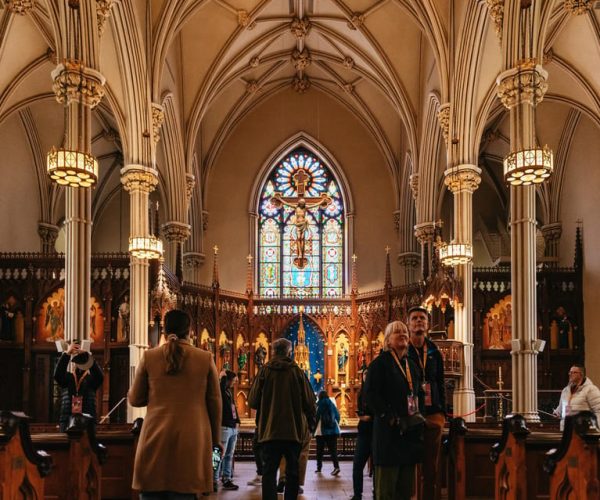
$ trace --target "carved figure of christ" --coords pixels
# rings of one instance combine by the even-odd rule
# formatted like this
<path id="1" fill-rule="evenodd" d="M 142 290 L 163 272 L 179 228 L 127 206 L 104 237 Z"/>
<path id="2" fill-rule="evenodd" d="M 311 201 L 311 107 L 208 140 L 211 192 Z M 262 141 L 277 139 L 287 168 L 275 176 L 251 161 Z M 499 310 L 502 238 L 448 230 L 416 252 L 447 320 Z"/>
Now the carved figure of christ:
<path id="1" fill-rule="evenodd" d="M 292 222 L 296 230 L 296 256 L 293 260 L 293 264 L 299 269 L 303 269 L 307 264 L 307 259 L 305 256 L 306 242 L 310 237 L 310 233 L 308 229 L 309 222 L 306 216 L 307 210 L 319 206 L 324 209 L 332 203 L 332 199 L 328 194 L 324 193 L 317 197 L 305 197 L 307 183 L 310 177 L 302 167 L 292 176 L 299 196 L 293 197 L 282 197 L 280 193 L 276 193 L 271 197 L 270 202 L 273 206 L 280 208 L 284 205 L 294 209 L 294 214 L 292 217 Z"/>

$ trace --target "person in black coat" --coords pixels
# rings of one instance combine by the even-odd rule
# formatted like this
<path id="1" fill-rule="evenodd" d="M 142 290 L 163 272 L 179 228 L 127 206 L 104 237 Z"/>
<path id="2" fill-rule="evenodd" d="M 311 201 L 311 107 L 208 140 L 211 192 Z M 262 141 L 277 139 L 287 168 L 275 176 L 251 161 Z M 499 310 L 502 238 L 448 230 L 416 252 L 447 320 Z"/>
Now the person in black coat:
<path id="1" fill-rule="evenodd" d="M 364 391 L 364 381 L 366 377 L 367 371 L 366 368 L 362 373 L 363 385 L 359 391 L 357 400 L 358 430 L 354 457 L 353 458 L 353 495 L 350 500 L 361 500 L 363 491 L 363 470 L 372 452 L 373 424 L 373 417 L 366 403 Z"/>
<path id="2" fill-rule="evenodd" d="M 433 500 L 437 498 L 437 475 L 442 433 L 446 418 L 446 404 L 443 357 L 434 342 L 426 337 L 429 327 L 429 317 L 428 312 L 424 307 L 416 306 L 410 309 L 408 315 L 408 327 L 410 334 L 410 342 L 408 356 L 419 367 L 423 381 L 423 388 L 425 403 L 425 410 L 424 415 L 426 419 L 424 437 L 425 450 L 422 475 L 423 498 L 429 498 Z"/>
<path id="3" fill-rule="evenodd" d="M 421 462 L 423 455 L 423 418 L 420 411 L 423 407 L 423 398 L 419 369 L 407 356 L 409 337 L 406 325 L 400 321 L 394 321 L 385 328 L 384 350 L 369 366 L 364 390 L 368 407 L 374 415 L 373 440 L 373 459 L 375 466 L 375 481 L 376 499 L 381 500 L 409 500 L 413 494 L 416 463 Z"/>
<path id="4" fill-rule="evenodd" d="M 72 342 L 66 352 L 62 352 L 54 372 L 54 380 L 62 389 L 59 423 L 60 431 L 65 432 L 68 426 L 70 416 L 74 413 L 81 413 L 89 415 L 96 419 L 96 392 L 103 382 L 103 372 L 89 352 L 81 351 L 80 343 Z M 75 368 L 73 372 L 67 371 L 70 360 L 74 364 Z"/>

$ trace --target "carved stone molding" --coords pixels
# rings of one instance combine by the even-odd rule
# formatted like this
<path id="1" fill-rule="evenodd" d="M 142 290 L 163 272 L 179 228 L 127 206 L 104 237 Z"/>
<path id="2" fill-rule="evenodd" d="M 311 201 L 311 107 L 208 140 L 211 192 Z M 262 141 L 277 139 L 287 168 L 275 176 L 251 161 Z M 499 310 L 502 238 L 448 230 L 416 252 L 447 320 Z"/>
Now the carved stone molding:
<path id="1" fill-rule="evenodd" d="M 414 232 L 415 236 L 421 245 L 432 242 L 435 234 L 435 229 L 434 222 L 423 222 L 425 223 L 416 224 L 414 227 Z"/>
<path id="2" fill-rule="evenodd" d="M 349 56 L 345 56 L 343 60 L 343 64 L 344 68 L 349 69 L 353 69 L 355 65 L 355 62 L 353 58 Z"/>
<path id="3" fill-rule="evenodd" d="M 106 23 L 110 15 L 110 11 L 113 4 L 115 0 L 96 0 L 97 23 L 99 35 L 102 36 L 105 30 Z"/>
<path id="4" fill-rule="evenodd" d="M 341 84 L 341 88 L 348 94 L 353 94 L 354 92 L 354 85 L 350 83 L 344 83 L 346 84 Z"/>
<path id="5" fill-rule="evenodd" d="M 309 52 L 306 46 L 301 52 L 297 48 L 293 50 L 291 57 L 292 64 L 297 71 L 303 71 L 310 66 L 312 60 Z"/>
<path id="6" fill-rule="evenodd" d="M 141 191 L 149 193 L 153 191 L 158 183 L 158 174 L 154 169 L 140 165 L 129 165 L 121 169 L 121 181 L 126 191 Z"/>
<path id="7" fill-rule="evenodd" d="M 405 252 L 397 255 L 397 261 L 400 266 L 411 268 L 417 268 L 420 264 L 420 255 L 416 253 L 412 252 Z"/>
<path id="8" fill-rule="evenodd" d="M 188 252 L 183 254 L 183 264 L 185 268 L 189 269 L 193 269 L 201 267 L 204 263 L 206 258 L 205 254 L 197 252 Z"/>
<path id="9" fill-rule="evenodd" d="M 161 226 L 161 233 L 165 238 L 169 242 L 175 242 L 182 243 L 186 241 L 189 237 L 191 233 L 191 226 L 188 224 L 176 221 L 169 221 Z"/>
<path id="10" fill-rule="evenodd" d="M 51 74 L 53 81 L 53 89 L 55 93 L 57 101 L 62 104 L 81 101 L 86 106 L 93 108 L 100 102 L 104 95 L 105 91 L 104 87 L 105 77 L 97 71 L 85 66 L 77 60 L 66 60 L 54 69 Z"/>
<path id="11" fill-rule="evenodd" d="M 541 231 L 544 239 L 547 242 L 558 240 L 561 238 L 562 232 L 562 222 L 556 222 L 545 225 L 541 227 Z"/>
<path id="12" fill-rule="evenodd" d="M 42 243 L 42 253 L 48 253 L 55 252 L 55 245 L 58 235 L 59 231 L 59 227 L 55 225 L 39 221 L 37 231 Z"/>
<path id="13" fill-rule="evenodd" d="M 450 116 L 450 103 L 445 103 L 440 105 L 437 115 L 438 122 L 442 130 L 443 137 L 447 146 L 448 143 L 449 134 Z"/>
<path id="14" fill-rule="evenodd" d="M 185 174 L 186 182 L 186 197 L 188 201 L 190 200 L 196 183 L 196 180 L 194 174 L 188 173 Z"/>
<path id="15" fill-rule="evenodd" d="M 259 81 L 253 80 L 246 83 L 246 90 L 248 94 L 253 94 L 257 93 L 260 89 L 260 86 L 258 82 Z"/>
<path id="16" fill-rule="evenodd" d="M 258 67 L 260 63 L 260 58 L 257 56 L 255 56 L 251 58 L 249 64 L 250 67 L 254 68 Z"/>
<path id="17" fill-rule="evenodd" d="M 394 227 L 396 231 L 399 231 L 400 229 L 401 219 L 402 211 L 401 210 L 397 210 L 393 212 Z"/>
<path id="18" fill-rule="evenodd" d="M 353 30 L 357 30 L 361 28 L 364 24 L 366 17 L 363 13 L 355 12 L 351 17 L 348 23 L 347 24 L 348 27 Z"/>
<path id="19" fill-rule="evenodd" d="M 164 121 L 165 116 L 163 107 L 157 103 L 151 103 L 152 113 L 152 136 L 153 142 L 156 147 L 160 139 L 160 130 Z"/>
<path id="20" fill-rule="evenodd" d="M 511 109 L 521 103 L 527 103 L 532 105 L 536 105 L 542 101 L 548 87 L 547 81 L 548 73 L 543 69 L 541 65 L 537 65 L 531 61 L 528 61 L 500 74 L 497 79 L 497 95 L 507 109 Z"/>
<path id="21" fill-rule="evenodd" d="M 481 182 L 481 169 L 474 165 L 464 164 L 449 168 L 444 172 L 445 178 L 444 180 L 445 184 L 452 193 L 467 191 L 472 193 L 476 190 Z"/>
<path id="22" fill-rule="evenodd" d="M 237 13 L 238 21 L 238 25 L 249 30 L 252 30 L 256 25 L 256 23 L 252 21 L 252 20 L 248 12 L 244 10 L 238 10 Z"/>
<path id="23" fill-rule="evenodd" d="M 306 75 L 303 75 L 301 79 L 297 75 L 292 81 L 292 88 L 297 92 L 301 94 L 304 93 L 310 89 L 311 83 L 309 79 Z"/>
<path id="24" fill-rule="evenodd" d="M 204 231 L 206 231 L 208 229 L 209 219 L 209 212 L 205 210 L 202 210 L 202 226 Z"/>
<path id="25" fill-rule="evenodd" d="M 410 174 L 409 179 L 409 183 L 412 194 L 414 200 L 417 200 L 419 191 L 419 173 L 417 172 L 415 173 Z"/>
<path id="26" fill-rule="evenodd" d="M 5 7 L 8 11 L 18 15 L 24 15 L 33 8 L 33 0 L 5 0 Z"/>
<path id="27" fill-rule="evenodd" d="M 311 26 L 310 20 L 306 17 L 302 18 L 303 19 L 298 18 L 294 18 L 290 24 L 290 29 L 291 33 L 295 36 L 297 40 L 303 40 L 306 36 L 310 30 Z"/>
<path id="28" fill-rule="evenodd" d="M 486 0 L 487 8 L 488 6 L 490 16 L 494 24 L 494 28 L 497 35 L 500 41 L 502 41 L 503 22 L 504 12 L 504 4 L 505 0 Z"/>
<path id="29" fill-rule="evenodd" d="M 565 11 L 566 11 L 573 15 L 581 15 L 587 12 L 592 10 L 593 0 L 565 0 L 564 5 Z"/>

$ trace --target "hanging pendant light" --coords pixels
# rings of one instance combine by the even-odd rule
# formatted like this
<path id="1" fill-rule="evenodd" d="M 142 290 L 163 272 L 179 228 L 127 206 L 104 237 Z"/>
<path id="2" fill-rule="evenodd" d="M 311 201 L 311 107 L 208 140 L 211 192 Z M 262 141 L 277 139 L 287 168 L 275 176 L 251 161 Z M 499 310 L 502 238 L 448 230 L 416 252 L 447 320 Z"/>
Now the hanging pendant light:
<path id="1" fill-rule="evenodd" d="M 150 205 L 148 214 L 149 220 L 149 235 L 145 236 L 131 236 L 129 239 L 129 252 L 132 257 L 147 260 L 158 259 L 163 256 L 163 243 L 158 234 L 158 229 L 159 225 L 158 220 L 158 202 L 156 202 L 155 211 L 152 205 Z"/>
<path id="2" fill-rule="evenodd" d="M 443 244 L 439 250 L 440 260 L 444 266 L 448 267 L 466 264 L 472 261 L 473 255 L 473 249 L 471 244 L 465 243 L 459 243 L 453 240 L 448 244 Z"/>

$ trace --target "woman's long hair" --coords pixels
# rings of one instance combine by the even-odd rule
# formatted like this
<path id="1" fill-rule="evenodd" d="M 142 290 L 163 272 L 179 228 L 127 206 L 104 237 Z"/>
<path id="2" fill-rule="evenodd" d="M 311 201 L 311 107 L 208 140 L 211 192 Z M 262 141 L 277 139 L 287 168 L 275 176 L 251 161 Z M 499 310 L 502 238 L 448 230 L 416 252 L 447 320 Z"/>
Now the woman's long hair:
<path id="1" fill-rule="evenodd" d="M 167 374 L 172 375 L 181 371 L 183 364 L 184 350 L 179 340 L 186 338 L 189 332 L 190 322 L 190 317 L 185 311 L 179 310 L 171 310 L 165 316 L 165 331 L 167 335 L 167 342 L 165 346 L 165 357 L 167 365 L 166 370 Z"/>

